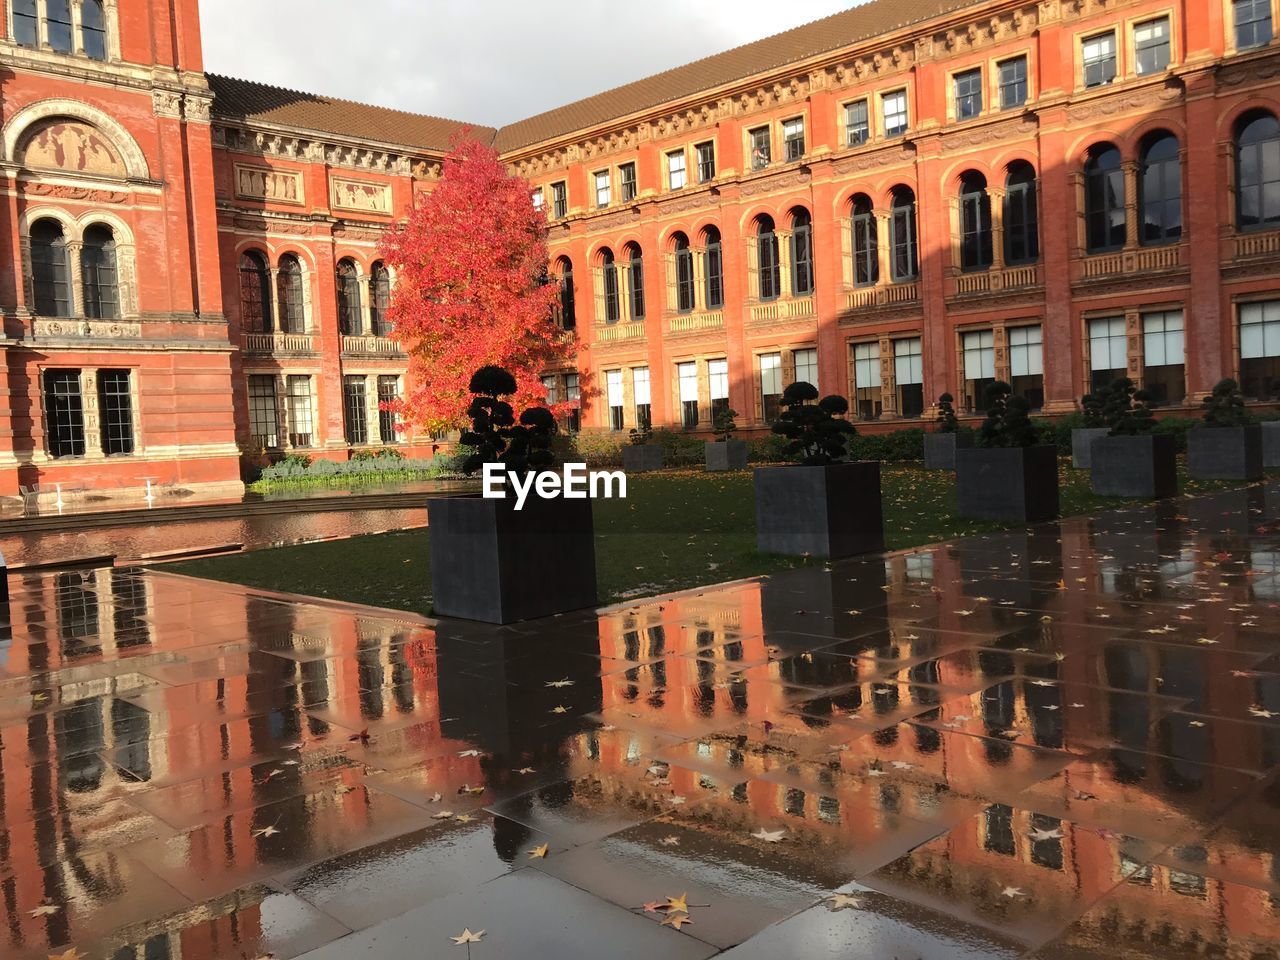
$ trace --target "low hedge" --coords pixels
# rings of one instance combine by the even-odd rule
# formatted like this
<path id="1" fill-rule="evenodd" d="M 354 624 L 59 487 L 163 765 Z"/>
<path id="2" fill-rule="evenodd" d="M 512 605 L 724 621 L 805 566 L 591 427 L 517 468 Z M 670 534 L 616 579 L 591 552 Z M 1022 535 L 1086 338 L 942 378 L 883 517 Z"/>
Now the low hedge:
<path id="1" fill-rule="evenodd" d="M 349 461 L 316 460 L 312 462 L 301 456 L 293 456 L 263 469 L 255 485 L 305 484 L 311 482 L 421 479 L 445 478 L 458 475 L 456 458 L 440 455 L 430 458 L 406 458 L 396 450 L 395 455 L 381 455 L 357 456 Z"/>

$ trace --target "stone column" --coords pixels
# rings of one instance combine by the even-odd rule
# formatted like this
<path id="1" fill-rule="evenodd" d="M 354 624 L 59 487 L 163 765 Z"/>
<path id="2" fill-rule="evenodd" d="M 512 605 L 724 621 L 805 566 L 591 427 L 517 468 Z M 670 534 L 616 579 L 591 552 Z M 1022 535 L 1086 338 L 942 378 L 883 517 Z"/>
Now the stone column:
<path id="1" fill-rule="evenodd" d="M 70 313 L 72 317 L 85 317 L 85 302 L 86 304 L 82 263 L 83 241 L 75 240 L 66 243 L 69 278 L 69 290 L 71 298 Z"/>
<path id="2" fill-rule="evenodd" d="M 993 336 L 994 373 L 995 380 L 1010 383 L 1012 378 L 1011 369 L 1011 359 L 1009 354 L 1007 329 L 1002 321 L 993 322 L 992 332 Z"/>
<path id="3" fill-rule="evenodd" d="M 83 0 L 71 0 L 70 9 L 71 15 L 73 52 L 77 55 L 84 55 L 83 33 L 82 29 L 83 19 Z"/>
<path id="4" fill-rule="evenodd" d="M 1125 314 L 1127 376 L 1141 390 L 1144 384 L 1145 346 L 1142 316 L 1138 308 L 1127 308 Z"/>
<path id="5" fill-rule="evenodd" d="M 617 263 L 614 268 L 617 279 L 617 288 L 619 321 L 619 325 L 625 325 L 631 322 L 631 308 L 630 285 L 631 269 L 629 263 Z"/>
<path id="6" fill-rule="evenodd" d="M 881 336 L 879 343 L 880 350 L 882 419 L 887 420 L 897 419 L 896 374 L 892 340 L 887 336 Z"/>
<path id="7" fill-rule="evenodd" d="M 48 15 L 47 0 L 37 0 L 37 17 L 38 45 L 43 49 L 51 49 L 50 45 L 48 31 Z"/>
<path id="8" fill-rule="evenodd" d="M 280 271 L 278 267 L 269 267 L 270 305 L 271 312 L 270 329 L 263 332 L 283 332 L 283 322 L 280 308 L 279 279 Z"/>
<path id="9" fill-rule="evenodd" d="M 777 231 L 777 235 L 780 284 L 780 298 L 790 298 L 792 294 L 792 276 L 793 268 L 792 232 Z"/>
<path id="10" fill-rule="evenodd" d="M 365 404 L 367 441 L 369 445 L 381 444 L 380 421 L 377 384 L 378 378 L 376 374 L 367 374 L 365 378 L 366 394 L 366 400 Z"/>
<path id="11" fill-rule="evenodd" d="M 277 434 L 281 449 L 292 450 L 290 412 L 288 404 L 288 379 L 285 373 L 276 373 L 276 422 Z M 312 429 L 313 439 L 314 444 L 314 429 Z"/>
<path id="12" fill-rule="evenodd" d="M 97 369 L 83 369 L 80 375 L 80 383 L 86 457 L 102 457 L 100 412 L 98 398 Z"/>
<path id="13" fill-rule="evenodd" d="M 876 245 L 878 262 L 877 266 L 878 272 L 877 285 L 883 285 L 892 282 L 892 213 L 888 211 L 881 211 L 877 210 L 874 214 L 876 222 Z"/>
<path id="14" fill-rule="evenodd" d="M 360 308 L 362 335 L 367 336 L 372 335 L 372 302 L 369 294 L 371 290 L 370 278 L 366 276 L 359 276 L 357 283 L 357 288 L 360 292 L 361 306 Z"/>
<path id="15" fill-rule="evenodd" d="M 705 260 L 706 254 L 705 247 L 699 247 L 692 250 L 694 273 L 694 292 L 693 303 L 695 313 L 699 308 L 700 303 L 703 310 L 709 309 L 706 296 L 706 267 Z"/>
<path id="16" fill-rule="evenodd" d="M 1122 165 L 1124 175 L 1125 193 L 1126 235 L 1125 250 L 1136 250 L 1138 240 L 1138 163 L 1134 161 L 1126 161 Z"/>
<path id="17" fill-rule="evenodd" d="M 996 272 L 1003 271 L 1005 264 L 1004 223 L 1005 190 L 1001 189 L 988 190 L 991 218 L 991 230 L 993 251 L 992 270 Z"/>

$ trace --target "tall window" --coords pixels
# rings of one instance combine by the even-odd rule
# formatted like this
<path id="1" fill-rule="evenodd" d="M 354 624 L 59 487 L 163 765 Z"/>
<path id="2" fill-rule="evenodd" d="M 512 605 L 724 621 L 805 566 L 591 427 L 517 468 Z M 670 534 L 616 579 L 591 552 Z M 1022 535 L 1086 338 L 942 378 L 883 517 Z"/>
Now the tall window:
<path id="1" fill-rule="evenodd" d="M 901 417 L 913 418 L 922 416 L 924 408 L 923 383 L 922 338 L 908 338 L 893 341 L 898 406 Z"/>
<path id="2" fill-rule="evenodd" d="M 1181 170 L 1178 139 L 1171 134 L 1160 132 L 1146 139 L 1141 150 L 1139 180 L 1139 211 L 1141 230 L 1139 238 L 1142 245 L 1156 245 L 1175 242 L 1182 236 Z"/>
<path id="3" fill-rule="evenodd" d="M 695 361 L 677 364 L 678 385 L 681 409 L 682 426 L 686 429 L 696 429 L 699 419 L 699 393 L 697 373 L 697 366 Z"/>
<path id="4" fill-rule="evenodd" d="M 780 403 L 783 390 L 781 358 L 781 353 L 768 353 L 759 356 L 760 378 L 760 386 L 763 418 L 768 424 L 776 421 L 780 412 Z"/>
<path id="5" fill-rule="evenodd" d="M 1233 0 L 1233 11 L 1235 26 L 1236 47 L 1242 50 L 1266 45 L 1272 40 L 1273 30 L 1270 0 Z"/>
<path id="6" fill-rule="evenodd" d="M 994 333 L 989 330 L 963 333 L 961 337 L 965 383 L 965 406 L 969 411 L 980 412 L 985 411 L 986 407 L 985 399 L 988 386 L 994 382 L 995 370 Z"/>
<path id="7" fill-rule="evenodd" d="M 82 46 L 87 57 L 104 62 L 107 58 L 106 21 L 103 0 L 83 0 L 81 14 Z"/>
<path id="8" fill-rule="evenodd" d="M 354 262 L 349 259 L 344 259 L 338 264 L 336 273 L 338 317 L 340 331 L 343 335 L 358 336 L 363 334 L 362 306 L 359 275 Z"/>
<path id="9" fill-rule="evenodd" d="M 714 227 L 708 227 L 705 232 L 705 280 L 706 284 L 705 304 L 708 311 L 722 308 L 724 304 L 723 265 L 723 255 L 720 232 Z"/>
<path id="10" fill-rule="evenodd" d="M 1241 389 L 1245 396 L 1255 399 L 1274 399 L 1280 396 L 1280 300 L 1241 304 L 1239 308 Z"/>
<path id="11" fill-rule="evenodd" d="M 580 384 L 579 373 L 566 373 L 565 377 L 566 401 L 575 404 L 580 403 Z M 581 412 L 576 406 L 567 413 L 567 429 L 571 432 L 579 432 Z"/>
<path id="12" fill-rule="evenodd" d="M 1106 389 L 1112 381 L 1127 376 L 1127 344 L 1124 317 L 1110 317 L 1089 320 L 1089 350 L 1091 374 L 1091 392 L 1096 395 Z"/>
<path id="13" fill-rule="evenodd" d="M 625 202 L 633 200 L 638 196 L 638 186 L 636 164 L 633 162 L 620 165 L 619 170 L 621 199 Z"/>
<path id="14" fill-rule="evenodd" d="M 552 185 L 553 208 L 553 216 L 557 219 L 561 219 L 567 216 L 567 207 L 568 201 L 567 184 L 562 181 Z"/>
<path id="15" fill-rule="evenodd" d="M 625 418 L 624 413 L 624 399 L 623 376 L 622 369 L 607 371 L 605 375 L 606 383 L 606 397 L 609 409 L 610 429 L 616 431 L 621 431 L 624 427 Z"/>
<path id="16" fill-rule="evenodd" d="M 46 25 L 48 41 L 53 50 L 63 53 L 69 53 L 73 51 L 73 29 L 70 0 L 46 0 Z"/>
<path id="17" fill-rule="evenodd" d="M 288 254 L 281 258 L 277 277 L 278 299 L 280 314 L 280 332 L 296 334 L 303 333 L 305 329 L 303 288 L 301 265 L 296 256 Z"/>
<path id="18" fill-rule="evenodd" d="M 984 817 L 986 826 L 984 842 L 984 849 L 1006 856 L 1015 856 L 1017 848 L 1013 827 L 1013 809 L 1003 804 L 994 804 L 986 809 Z"/>
<path id="19" fill-rule="evenodd" d="M 611 176 L 610 171 L 606 170 L 595 173 L 594 176 L 596 199 L 596 206 L 599 208 L 607 207 L 611 202 Z"/>
<path id="20" fill-rule="evenodd" d="M 1103 252 L 1122 248 L 1126 241 L 1125 181 L 1119 150 L 1110 144 L 1099 144 L 1091 149 L 1085 165 L 1085 214 L 1086 248 L 1089 253 Z"/>
<path id="21" fill-rule="evenodd" d="M 130 387 L 130 372 L 126 370 L 98 370 L 98 387 L 102 452 L 108 456 L 131 455 L 135 450 L 132 395 Z"/>
<path id="22" fill-rule="evenodd" d="M 989 269 L 993 261 L 993 244 L 990 200 L 985 179 L 980 173 L 970 171 L 963 176 L 960 189 L 961 268 L 969 271 Z"/>
<path id="23" fill-rule="evenodd" d="M 1163 17 L 1134 25 L 1135 70 L 1138 75 L 1147 75 L 1165 70 L 1169 65 L 1171 58 L 1169 18 Z"/>
<path id="24" fill-rule="evenodd" d="M 276 381 L 274 375 L 265 375 L 253 374 L 248 377 L 248 397 L 251 440 L 258 446 L 265 450 L 280 448 L 277 406 Z"/>
<path id="25" fill-rule="evenodd" d="M 803 118 L 794 118 L 783 122 L 783 138 L 784 154 L 786 162 L 792 162 L 800 159 L 805 154 L 805 135 Z"/>
<path id="26" fill-rule="evenodd" d="M 983 108 L 983 81 L 981 67 L 955 74 L 953 78 L 955 109 L 956 120 L 964 120 L 979 116 Z"/>
<path id="27" fill-rule="evenodd" d="M 751 157 L 751 171 L 758 171 L 767 168 L 771 161 L 771 143 L 770 128 L 766 126 L 753 129 L 749 133 Z"/>
<path id="28" fill-rule="evenodd" d="M 1022 106 L 1026 101 L 1028 96 L 1027 73 L 1027 60 L 1024 55 L 1004 61 L 999 64 L 999 88 L 1000 108 L 1006 110 Z"/>
<path id="29" fill-rule="evenodd" d="M 1011 386 L 1015 395 L 1023 397 L 1033 410 L 1043 407 L 1043 346 L 1042 329 L 1039 325 L 1009 328 L 1008 334 Z"/>
<path id="30" fill-rule="evenodd" d="M 345 376 L 343 380 L 345 433 L 346 443 L 351 446 L 365 445 L 368 441 L 366 381 L 365 376 Z"/>
<path id="31" fill-rule="evenodd" d="M 31 254 L 34 285 L 35 312 L 40 316 L 51 317 L 68 317 L 71 313 L 71 301 L 68 258 L 64 234 L 61 225 L 52 220 L 44 219 L 33 224 L 30 231 Z"/>
<path id="32" fill-rule="evenodd" d="M 878 419 L 882 412 L 882 384 L 880 362 L 880 345 L 878 341 L 852 344 L 854 379 L 854 408 L 858 417 L 867 420 Z"/>
<path id="33" fill-rule="evenodd" d="M 1034 262 L 1038 259 L 1038 216 L 1036 178 L 1034 169 L 1026 161 L 1016 161 L 1010 165 L 1006 183 L 1006 194 L 1004 204 L 1004 227 L 1005 259 L 1007 264 L 1018 264 Z"/>
<path id="34" fill-rule="evenodd" d="M 891 223 L 891 258 L 892 280 L 898 282 L 915 279 L 918 274 L 918 259 L 916 229 L 916 207 L 914 192 L 903 185 L 894 189 L 892 196 Z"/>
<path id="35" fill-rule="evenodd" d="M 1272 114 L 1260 112 L 1244 116 L 1237 126 L 1236 141 L 1236 186 L 1237 228 L 1241 230 L 1268 229 L 1280 228 L 1280 123 Z"/>
<path id="36" fill-rule="evenodd" d="M 270 276 L 265 259 L 261 253 L 250 250 L 241 255 L 240 266 L 242 324 L 245 331 L 263 333 L 271 332 L 273 326 L 270 284 Z"/>
<path id="37" fill-rule="evenodd" d="M 796 382 L 805 382 L 819 389 L 819 376 L 817 350 L 813 348 L 806 348 L 794 351 L 795 378 Z"/>
<path id="38" fill-rule="evenodd" d="M 604 318 L 605 324 L 613 324 L 619 322 L 621 316 L 619 283 L 616 262 L 612 251 L 606 249 L 601 253 L 602 263 L 602 275 Z"/>
<path id="39" fill-rule="evenodd" d="M 682 233 L 677 233 L 674 238 L 675 249 L 674 254 L 676 290 L 676 309 L 682 313 L 687 313 L 695 310 L 695 276 L 693 256 L 688 238 Z"/>
<path id="40" fill-rule="evenodd" d="M 869 123 L 868 102 L 864 99 L 845 104 L 846 145 L 851 147 L 862 145 L 868 141 L 870 129 Z"/>
<path id="41" fill-rule="evenodd" d="M 708 361 L 709 392 L 711 404 L 711 415 L 713 423 L 718 414 L 729 409 L 729 388 L 728 365 L 727 359 L 717 359 Z"/>
<path id="42" fill-rule="evenodd" d="M 852 237 L 853 277 L 855 286 L 874 285 L 878 280 L 878 250 L 877 223 L 871 199 L 863 193 L 854 197 L 852 205 Z"/>
<path id="43" fill-rule="evenodd" d="M 646 367 L 632 368 L 633 395 L 637 427 L 645 431 L 652 427 L 651 389 L 650 370 Z"/>
<path id="44" fill-rule="evenodd" d="M 51 456 L 56 458 L 84 456 L 85 452 L 84 414 L 80 380 L 80 370 L 44 370 L 44 386 L 48 451 Z"/>
<path id="45" fill-rule="evenodd" d="M 576 328 L 576 310 L 572 264 L 567 258 L 561 258 L 557 263 L 560 280 L 559 284 L 560 290 L 558 316 L 559 324 L 564 330 L 572 330 Z"/>
<path id="46" fill-rule="evenodd" d="M 1085 39 L 1082 44 L 1082 61 L 1084 73 L 1084 87 L 1090 88 L 1108 84 L 1115 79 L 1117 68 L 1115 35 L 1112 31 Z"/>
<path id="47" fill-rule="evenodd" d="M 906 94 L 906 90 L 900 90 L 882 95 L 882 113 L 884 124 L 884 131 L 886 136 L 898 136 L 906 133 L 908 129 L 908 116 Z"/>
<path id="48" fill-rule="evenodd" d="M 644 290 L 644 267 L 641 249 L 636 244 L 630 244 L 627 249 L 629 267 L 628 276 L 628 295 L 632 320 L 643 320 L 646 312 L 646 306 Z"/>
<path id="49" fill-rule="evenodd" d="M 769 216 L 761 216 L 757 222 L 757 247 L 759 282 L 759 296 L 761 300 L 774 300 L 780 295 L 781 276 L 778 239 L 774 229 L 774 222 Z"/>
<path id="50" fill-rule="evenodd" d="M 1143 384 L 1158 403 L 1180 403 L 1185 397 L 1185 373 L 1184 315 L 1181 310 L 1144 313 L 1142 317 L 1144 345 L 1144 365 Z"/>
<path id="51" fill-rule="evenodd" d="M 543 189 L 539 187 L 531 191 L 531 202 L 535 211 L 542 212 L 545 207 L 545 198 Z"/>
<path id="52" fill-rule="evenodd" d="M 541 381 L 546 393 L 545 402 L 547 406 L 554 406 L 559 402 L 558 397 L 558 377 L 554 374 L 542 376 Z"/>
<path id="53" fill-rule="evenodd" d="M 391 331 L 389 316 L 391 293 L 391 282 L 390 271 L 382 261 L 374 262 L 371 275 L 371 313 L 372 333 L 376 336 L 387 336 Z"/>
<path id="54" fill-rule="evenodd" d="M 37 0 L 12 0 L 11 5 L 14 35 L 13 39 L 17 44 L 27 47 L 37 47 L 39 43 L 39 20 Z"/>
<path id="55" fill-rule="evenodd" d="M 292 447 L 304 448 L 312 446 L 313 423 L 311 377 L 307 375 L 289 375 L 286 380 L 286 407 L 289 442 Z M 272 402 L 272 423 L 275 423 L 275 395 L 274 378 L 272 382 L 271 394 Z"/>
<path id="56" fill-rule="evenodd" d="M 670 190 L 680 190 L 687 184 L 686 154 L 682 149 L 667 154 L 668 184 Z"/>
<path id="57" fill-rule="evenodd" d="M 383 375 L 378 377 L 377 383 L 379 410 L 379 438 L 382 444 L 395 444 L 398 440 L 396 429 L 396 417 L 393 410 L 387 409 L 388 405 L 394 404 L 399 395 L 399 377 L 392 375 Z"/>
<path id="58" fill-rule="evenodd" d="M 815 288 L 812 222 L 810 214 L 805 209 L 797 209 L 792 214 L 792 235 L 790 241 L 792 264 L 792 294 L 797 297 L 811 295 Z"/>
<path id="59" fill-rule="evenodd" d="M 713 141 L 708 141 L 696 145 L 695 149 L 697 160 L 697 178 L 699 183 L 706 183 L 715 179 L 716 174 L 715 146 Z"/>

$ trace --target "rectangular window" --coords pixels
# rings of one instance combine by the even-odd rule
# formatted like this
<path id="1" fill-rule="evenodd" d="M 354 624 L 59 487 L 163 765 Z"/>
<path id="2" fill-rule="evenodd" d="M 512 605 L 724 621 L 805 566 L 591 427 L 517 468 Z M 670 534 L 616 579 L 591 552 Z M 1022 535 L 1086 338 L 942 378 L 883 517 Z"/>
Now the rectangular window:
<path id="1" fill-rule="evenodd" d="M 783 122 L 783 136 L 784 154 L 786 162 L 792 162 L 801 158 L 805 152 L 805 135 L 803 118 L 795 118 Z"/>
<path id="2" fill-rule="evenodd" d="M 546 394 L 545 403 L 548 406 L 555 406 L 558 402 L 558 377 L 555 375 L 547 375 L 540 378 Z"/>
<path id="3" fill-rule="evenodd" d="M 854 376 L 854 406 L 856 414 L 860 419 L 869 420 L 878 419 L 882 412 L 882 385 L 880 361 L 880 343 L 876 342 L 852 344 Z"/>
<path id="4" fill-rule="evenodd" d="M 715 179 L 716 174 L 715 146 L 713 140 L 698 144 L 695 148 L 697 159 L 697 175 L 699 183 L 706 183 Z"/>
<path id="5" fill-rule="evenodd" d="M 1016 855 L 1016 841 L 1013 828 L 1013 811 L 1011 807 L 1001 804 L 994 804 L 985 810 L 985 828 L 984 849 L 1002 855 L 1011 857 Z"/>
<path id="6" fill-rule="evenodd" d="M 1089 320 L 1089 346 L 1091 377 L 1091 392 L 1096 395 L 1101 393 L 1113 380 L 1127 376 L 1127 341 L 1124 317 L 1112 317 Z"/>
<path id="7" fill-rule="evenodd" d="M 711 402 L 711 412 L 713 423 L 715 418 L 721 411 L 729 409 L 729 383 L 727 358 L 708 361 L 709 387 L 709 394 Z"/>
<path id="8" fill-rule="evenodd" d="M 1043 346 L 1041 325 L 1010 328 L 1008 332 L 1011 384 L 1015 394 L 1024 398 L 1032 409 L 1040 409 L 1043 405 Z"/>
<path id="9" fill-rule="evenodd" d="M 796 382 L 806 382 L 819 389 L 817 349 L 807 348 L 794 351 L 795 377 Z"/>
<path id="10" fill-rule="evenodd" d="M 1115 78 L 1117 69 L 1115 35 L 1112 31 L 1082 40 L 1082 61 L 1084 73 L 1084 87 L 1089 88 L 1110 84 Z"/>
<path id="11" fill-rule="evenodd" d="M 1280 300 L 1239 305 L 1241 388 L 1245 396 L 1254 399 L 1280 399 Z"/>
<path id="12" fill-rule="evenodd" d="M 648 429 L 652 427 L 651 405 L 651 391 L 650 372 L 647 367 L 632 368 L 633 393 L 637 426 L 642 429 Z"/>
<path id="13" fill-rule="evenodd" d="M 627 163 L 619 166 L 621 200 L 627 202 L 635 199 L 638 194 L 638 185 L 636 167 L 636 163 Z"/>
<path id="14" fill-rule="evenodd" d="M 922 338 L 907 338 L 893 341 L 898 404 L 900 417 L 913 418 L 922 416 L 924 410 L 923 385 Z"/>
<path id="15" fill-rule="evenodd" d="M 38 11 L 37 0 L 15 0 L 11 5 L 13 22 L 14 38 L 15 42 L 22 46 L 36 48 L 39 44 Z"/>
<path id="16" fill-rule="evenodd" d="M 751 156 L 751 171 L 758 171 L 767 168 L 771 162 L 771 147 L 770 128 L 766 126 L 753 129 L 749 133 Z"/>
<path id="17" fill-rule="evenodd" d="M 686 158 L 684 150 L 667 153 L 668 181 L 670 190 L 678 190 L 684 188 L 687 182 Z"/>
<path id="18" fill-rule="evenodd" d="M 851 147 L 861 145 L 867 142 L 869 138 L 869 118 L 867 101 L 863 99 L 845 105 L 846 145 Z"/>
<path id="19" fill-rule="evenodd" d="M 1234 0 L 1233 5 L 1236 45 L 1237 49 L 1243 50 L 1266 45 L 1271 42 L 1273 35 L 1271 0 Z"/>
<path id="20" fill-rule="evenodd" d="M 306 375 L 289 375 L 286 380 L 286 407 L 289 445 L 296 448 L 306 448 L 313 445 L 313 423 L 311 377 Z M 274 381 L 273 383 L 273 411 L 274 409 Z"/>
<path id="21" fill-rule="evenodd" d="M 378 376 L 377 383 L 379 410 L 379 439 L 382 444 L 393 444 L 398 442 L 395 413 L 391 410 L 386 409 L 387 404 L 393 404 L 399 397 L 399 377 L 390 375 Z"/>
<path id="22" fill-rule="evenodd" d="M 98 388 L 102 452 L 108 456 L 132 455 L 135 449 L 130 371 L 126 370 L 100 370 L 98 374 Z"/>
<path id="23" fill-rule="evenodd" d="M 277 405 L 276 380 L 273 375 L 249 375 L 248 380 L 248 393 L 250 428 L 252 441 L 258 446 L 266 450 L 280 448 Z"/>
<path id="24" fill-rule="evenodd" d="M 697 372 L 697 366 L 695 362 L 677 364 L 679 396 L 681 404 L 682 426 L 686 429 L 694 429 L 698 426 L 699 414 L 699 396 Z"/>
<path id="25" fill-rule="evenodd" d="M 1143 313 L 1144 361 L 1143 385 L 1157 404 L 1180 403 L 1186 398 L 1185 375 L 1184 317 L 1182 310 Z"/>
<path id="26" fill-rule="evenodd" d="M 982 69 L 976 68 L 953 75 L 955 106 L 955 115 L 957 120 L 964 120 L 979 116 L 983 110 Z"/>
<path id="27" fill-rule="evenodd" d="M 544 208 L 545 202 L 544 193 L 542 188 L 536 188 L 531 193 L 531 200 L 534 210 L 541 212 Z"/>
<path id="28" fill-rule="evenodd" d="M 986 411 L 986 390 L 995 380 L 995 364 L 994 335 L 991 330 L 962 333 L 961 338 L 964 369 L 965 393 L 965 406 L 967 410 L 975 412 Z"/>
<path id="29" fill-rule="evenodd" d="M 47 438 L 49 454 L 54 458 L 83 456 L 85 452 L 84 414 L 80 380 L 80 370 L 48 370 L 44 372 L 44 380 Z"/>
<path id="30" fill-rule="evenodd" d="M 1167 16 L 1138 24 L 1134 27 L 1135 67 L 1137 75 L 1147 75 L 1165 70 L 1171 61 L 1170 26 Z"/>
<path id="31" fill-rule="evenodd" d="M 595 173 L 594 178 L 597 208 L 607 207 L 611 202 L 611 176 L 608 170 Z"/>
<path id="32" fill-rule="evenodd" d="M 578 373 L 567 373 L 565 377 L 565 397 L 567 403 L 580 403 L 580 381 Z M 576 434 L 580 429 L 580 409 L 575 408 L 568 412 L 566 419 L 566 429 Z"/>
<path id="33" fill-rule="evenodd" d="M 611 370 L 606 372 L 606 393 L 610 419 L 610 430 L 621 431 L 624 427 L 624 400 L 623 375 L 621 370 Z"/>
<path id="34" fill-rule="evenodd" d="M 354 447 L 368 443 L 368 432 L 366 414 L 366 379 L 362 376 L 346 376 L 343 383 L 344 403 L 345 435 L 346 443 Z"/>
<path id="35" fill-rule="evenodd" d="M 900 90 L 882 95 L 882 113 L 884 124 L 884 131 L 886 136 L 898 136 L 906 133 L 909 127 L 908 120 L 906 90 Z"/>
<path id="36" fill-rule="evenodd" d="M 568 208 L 568 201 L 567 184 L 563 182 L 552 184 L 553 206 L 553 216 L 557 219 L 561 219 L 567 216 Z"/>
<path id="37" fill-rule="evenodd" d="M 772 423 L 777 419 L 780 412 L 780 401 L 783 390 L 781 359 L 781 353 L 772 353 L 759 356 L 760 374 L 760 385 L 763 417 L 766 422 Z"/>
<path id="38" fill-rule="evenodd" d="M 67 53 L 73 52 L 73 23 L 70 0 L 46 0 L 46 27 L 48 43 L 56 52 Z"/>
<path id="39" fill-rule="evenodd" d="M 999 67 L 999 93 L 1001 109 L 1010 109 L 1022 106 L 1026 102 L 1028 95 L 1027 72 L 1027 58 L 1023 56 L 1000 62 Z"/>

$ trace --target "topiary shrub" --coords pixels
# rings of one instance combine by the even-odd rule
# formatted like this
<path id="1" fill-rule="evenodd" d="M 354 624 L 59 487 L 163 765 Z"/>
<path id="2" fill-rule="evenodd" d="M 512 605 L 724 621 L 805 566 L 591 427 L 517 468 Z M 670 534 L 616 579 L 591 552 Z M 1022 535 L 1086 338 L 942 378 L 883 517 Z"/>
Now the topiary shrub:
<path id="1" fill-rule="evenodd" d="M 941 395 L 938 400 L 938 414 L 935 421 L 939 424 L 937 432 L 944 433 L 958 433 L 959 424 L 954 407 L 954 397 L 948 392 Z"/>
<path id="2" fill-rule="evenodd" d="M 1217 383 L 1210 394 L 1203 401 L 1203 424 L 1207 427 L 1236 427 L 1256 422 L 1246 408 L 1244 399 L 1235 380 L 1227 377 Z"/>
<path id="3" fill-rule="evenodd" d="M 461 443 L 474 451 L 463 462 L 463 472 L 470 475 L 482 469 L 486 463 L 502 463 L 508 472 L 521 475 L 549 467 L 555 462 L 550 448 L 557 429 L 555 417 L 545 407 L 532 407 L 523 411 L 517 423 L 512 406 L 500 398 L 516 393 L 516 381 L 510 373 L 496 366 L 486 366 L 477 371 L 470 380 L 469 389 L 474 396 L 466 412 L 472 423 L 471 429 L 462 434 Z"/>
<path id="4" fill-rule="evenodd" d="M 821 466 L 840 462 L 846 457 L 848 438 L 856 435 L 856 430 L 850 422 L 840 417 L 850 409 L 846 398 L 833 395 L 824 398 L 816 404 L 810 403 L 819 397 L 816 387 L 804 382 L 790 384 L 783 392 L 781 403 L 784 409 L 772 427 L 774 433 L 787 438 L 788 442 L 783 451 L 785 457 L 806 466 Z"/>
<path id="5" fill-rule="evenodd" d="M 721 407 L 716 411 L 713 421 L 713 428 L 718 442 L 727 442 L 731 440 L 737 429 L 736 420 L 737 412 L 728 407 Z"/>
<path id="6" fill-rule="evenodd" d="M 643 422 L 638 427 L 634 428 L 629 431 L 629 440 L 632 445 L 639 446 L 647 445 L 652 442 L 653 432 L 651 425 L 647 422 Z"/>
<path id="7" fill-rule="evenodd" d="M 1013 395 L 1011 386 L 1001 380 L 988 385 L 985 396 L 987 404 L 987 416 L 979 430 L 976 442 L 981 447 L 1025 448 L 1038 444 L 1038 433 L 1029 416 L 1029 405 L 1025 398 Z"/>
<path id="8" fill-rule="evenodd" d="M 1105 403 L 1103 395 L 1090 394 L 1083 396 L 1081 401 L 1083 420 L 1083 427 L 1089 429 L 1098 429 L 1107 426 L 1105 415 Z"/>
<path id="9" fill-rule="evenodd" d="M 1104 425 L 1110 429 L 1110 436 L 1138 436 L 1152 433 L 1156 424 L 1153 413 L 1153 397 L 1148 391 L 1138 390 L 1128 377 L 1115 380 L 1109 385 L 1103 400 Z"/>

